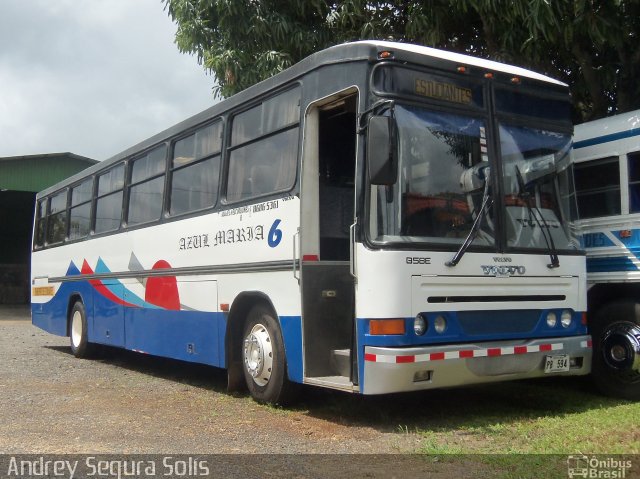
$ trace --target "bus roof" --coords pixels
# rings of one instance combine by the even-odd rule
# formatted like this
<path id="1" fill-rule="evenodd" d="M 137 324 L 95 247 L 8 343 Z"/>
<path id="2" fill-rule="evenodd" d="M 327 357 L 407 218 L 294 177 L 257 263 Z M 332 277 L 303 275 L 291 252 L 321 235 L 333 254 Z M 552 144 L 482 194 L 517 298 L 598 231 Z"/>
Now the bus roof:
<path id="1" fill-rule="evenodd" d="M 568 86 L 566 84 L 550 77 L 522 68 L 490 60 L 475 57 L 467 55 L 414 44 L 390 42 L 386 41 L 362 41 L 353 43 L 358 44 L 365 44 L 374 45 L 381 49 L 392 49 L 396 51 L 410 52 L 429 57 L 444 59 L 456 63 L 462 63 L 468 65 L 474 66 L 488 70 L 501 72 L 564 86 Z"/>
<path id="2" fill-rule="evenodd" d="M 613 135 L 623 132 L 640 129 L 640 110 L 636 110 L 576 125 L 574 129 L 574 148 L 576 142 Z"/>
<path id="3" fill-rule="evenodd" d="M 184 131 L 203 123 L 212 118 L 253 99 L 324 65 L 361 61 L 379 61 L 378 54 L 386 50 L 392 51 L 396 61 L 418 64 L 428 64 L 430 59 L 434 66 L 447 62 L 477 67 L 491 71 L 524 77 L 558 86 L 566 87 L 567 85 L 550 77 L 533 72 L 519 67 L 466 55 L 413 44 L 383 41 L 364 40 L 336 45 L 312 54 L 289 68 L 244 90 L 165 130 L 65 180 L 64 184 L 71 184 L 125 158 L 143 151 Z M 41 192 L 38 197 L 51 193 L 60 188 L 61 183 Z"/>

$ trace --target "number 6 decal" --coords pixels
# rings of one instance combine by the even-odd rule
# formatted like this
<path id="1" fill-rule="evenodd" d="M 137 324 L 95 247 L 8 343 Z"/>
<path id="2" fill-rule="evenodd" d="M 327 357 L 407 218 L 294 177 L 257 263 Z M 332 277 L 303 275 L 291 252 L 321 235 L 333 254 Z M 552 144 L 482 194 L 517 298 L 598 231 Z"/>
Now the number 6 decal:
<path id="1" fill-rule="evenodd" d="M 272 225 L 269 231 L 268 236 L 268 243 L 271 248 L 275 248 L 280 242 L 282 238 L 282 231 L 278 227 L 281 222 L 281 219 L 276 219 Z"/>

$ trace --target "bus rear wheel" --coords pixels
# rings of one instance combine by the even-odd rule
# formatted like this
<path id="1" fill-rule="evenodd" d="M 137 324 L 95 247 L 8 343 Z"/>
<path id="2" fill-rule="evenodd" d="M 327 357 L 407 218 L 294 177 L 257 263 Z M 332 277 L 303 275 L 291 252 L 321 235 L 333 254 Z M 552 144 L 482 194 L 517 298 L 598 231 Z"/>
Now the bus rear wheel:
<path id="1" fill-rule="evenodd" d="M 247 317 L 244 329 L 242 347 L 243 369 L 246 384 L 251 395 L 257 402 L 283 405 L 290 402 L 293 396 L 294 385 L 288 380 L 284 344 L 279 325 L 270 309 L 259 303 L 252 308 Z"/>
<path id="2" fill-rule="evenodd" d="M 94 352 L 94 345 L 88 341 L 88 332 L 85 308 L 83 302 L 77 301 L 73 306 L 70 312 L 69 321 L 69 333 L 71 350 L 75 357 L 80 358 L 89 358 Z"/>
<path id="3" fill-rule="evenodd" d="M 616 302 L 606 305 L 596 313 L 592 331 L 594 343 L 594 354 L 592 368 L 592 375 L 597 386 L 603 394 L 633 400 L 640 400 L 640 304 L 630 300 Z"/>

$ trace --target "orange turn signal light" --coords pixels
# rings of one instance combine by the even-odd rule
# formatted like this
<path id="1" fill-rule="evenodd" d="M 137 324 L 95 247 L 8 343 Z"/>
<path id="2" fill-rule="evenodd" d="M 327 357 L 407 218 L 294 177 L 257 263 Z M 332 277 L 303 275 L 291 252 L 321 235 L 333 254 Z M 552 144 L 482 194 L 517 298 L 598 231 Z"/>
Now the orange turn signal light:
<path id="1" fill-rule="evenodd" d="M 369 321 L 369 331 L 371 335 L 400 335 L 405 334 L 405 319 L 375 319 Z"/>

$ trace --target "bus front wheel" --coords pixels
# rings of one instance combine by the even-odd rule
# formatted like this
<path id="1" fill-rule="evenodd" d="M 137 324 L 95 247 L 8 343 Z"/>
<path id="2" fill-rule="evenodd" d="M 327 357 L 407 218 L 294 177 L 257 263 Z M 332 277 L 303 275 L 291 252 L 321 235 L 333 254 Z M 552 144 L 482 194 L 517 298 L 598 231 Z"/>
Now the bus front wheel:
<path id="1" fill-rule="evenodd" d="M 288 380 L 284 344 L 279 325 L 270 309 L 259 303 L 252 308 L 247 317 L 244 329 L 242 347 L 243 369 L 246 383 L 252 397 L 257 401 L 262 403 L 285 404 L 291 400 L 293 388 L 293 384 Z"/>
<path id="2" fill-rule="evenodd" d="M 71 350 L 75 357 L 80 358 L 88 358 L 93 352 L 93 345 L 88 342 L 88 335 L 86 315 L 84 304 L 78 300 L 74 305 L 70 313 L 70 318 L 69 331 Z"/>
<path id="3" fill-rule="evenodd" d="M 603 393 L 611 396 L 634 400 L 640 400 L 640 303 L 630 300 L 613 302 L 604 306 L 596 313 L 592 330 L 594 345 L 594 354 L 592 368 L 592 375 L 597 386 Z"/>

